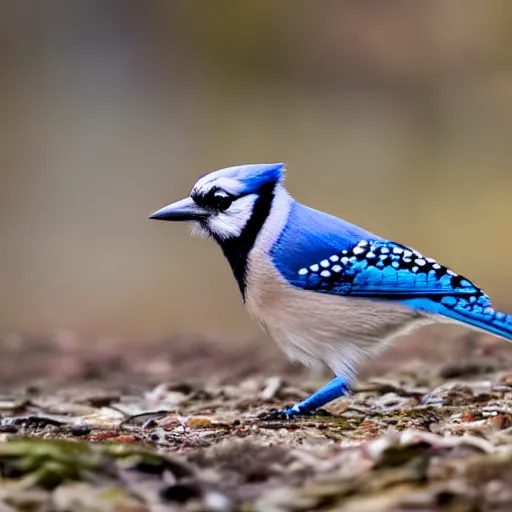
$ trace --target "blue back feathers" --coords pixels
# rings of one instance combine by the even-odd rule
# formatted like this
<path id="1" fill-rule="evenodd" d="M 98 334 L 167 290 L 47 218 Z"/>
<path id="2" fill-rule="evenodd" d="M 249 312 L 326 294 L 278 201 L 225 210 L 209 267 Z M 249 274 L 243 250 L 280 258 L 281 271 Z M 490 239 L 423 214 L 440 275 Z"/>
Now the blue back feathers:
<path id="1" fill-rule="evenodd" d="M 362 239 L 370 239 L 379 240 L 380 238 L 358 227 L 331 215 L 310 208 L 297 202 L 293 201 L 286 225 L 271 251 L 270 255 L 278 271 L 292 284 L 301 286 L 296 280 L 300 277 L 298 271 L 303 267 L 315 264 L 343 250 L 347 250 L 354 246 Z"/>

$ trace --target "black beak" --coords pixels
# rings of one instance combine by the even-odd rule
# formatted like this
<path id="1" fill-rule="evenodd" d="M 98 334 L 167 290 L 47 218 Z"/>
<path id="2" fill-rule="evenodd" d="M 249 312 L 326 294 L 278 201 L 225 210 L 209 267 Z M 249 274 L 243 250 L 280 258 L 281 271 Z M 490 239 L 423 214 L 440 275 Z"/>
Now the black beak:
<path id="1" fill-rule="evenodd" d="M 148 219 L 153 219 L 171 221 L 195 221 L 203 219 L 207 217 L 207 211 L 198 205 L 189 197 L 166 206 L 155 212 Z"/>

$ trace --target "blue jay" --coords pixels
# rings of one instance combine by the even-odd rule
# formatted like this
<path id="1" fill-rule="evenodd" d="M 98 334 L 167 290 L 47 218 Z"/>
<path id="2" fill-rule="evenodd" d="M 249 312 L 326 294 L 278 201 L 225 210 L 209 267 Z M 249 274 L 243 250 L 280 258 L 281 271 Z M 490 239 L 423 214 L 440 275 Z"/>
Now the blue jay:
<path id="1" fill-rule="evenodd" d="M 382 350 L 397 337 L 426 324 L 441 322 L 462 324 L 512 341 L 512 316 L 493 310 L 488 296 L 469 280 L 431 259 L 408 247 L 382 238 L 343 220 L 308 207 L 294 200 L 283 187 L 284 165 L 279 163 L 235 166 L 213 172 L 199 179 L 186 199 L 168 205 L 152 214 L 149 218 L 173 221 L 194 221 L 197 232 L 214 239 L 220 246 L 230 265 L 248 311 L 291 359 L 308 365 L 320 361 L 332 370 L 335 376 L 330 382 L 304 400 L 278 413 L 282 418 L 310 414 L 329 402 L 348 393 L 358 361 Z"/>

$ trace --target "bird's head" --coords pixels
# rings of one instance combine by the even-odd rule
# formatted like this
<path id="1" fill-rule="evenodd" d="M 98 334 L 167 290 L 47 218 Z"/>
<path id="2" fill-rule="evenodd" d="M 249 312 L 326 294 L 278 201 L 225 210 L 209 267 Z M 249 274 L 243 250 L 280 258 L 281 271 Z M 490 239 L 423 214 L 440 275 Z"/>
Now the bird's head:
<path id="1" fill-rule="evenodd" d="M 204 176 L 197 181 L 188 197 L 164 207 L 152 214 L 149 219 L 155 219 L 171 221 L 193 221 L 200 232 L 206 233 L 222 244 L 231 240 L 239 239 L 247 230 L 259 231 L 269 213 L 276 188 L 284 178 L 284 163 L 275 164 L 253 164 L 230 167 L 216 171 Z"/>

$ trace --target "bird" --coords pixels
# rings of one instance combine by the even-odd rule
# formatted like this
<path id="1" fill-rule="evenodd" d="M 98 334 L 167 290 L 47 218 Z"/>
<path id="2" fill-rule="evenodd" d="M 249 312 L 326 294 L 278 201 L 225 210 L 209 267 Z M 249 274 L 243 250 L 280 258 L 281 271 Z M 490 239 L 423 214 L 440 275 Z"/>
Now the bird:
<path id="1" fill-rule="evenodd" d="M 291 360 L 307 365 L 324 364 L 333 372 L 333 379 L 302 401 L 280 410 L 272 410 L 274 417 L 284 419 L 315 414 L 333 400 L 349 394 L 359 363 L 366 358 L 374 356 L 390 345 L 397 338 L 430 323 L 456 323 L 512 341 L 512 316 L 493 310 L 490 298 L 470 280 L 415 250 L 399 243 L 383 238 L 340 218 L 304 205 L 294 199 L 284 187 L 285 164 L 281 163 L 239 165 L 218 170 L 200 177 L 188 197 L 157 210 L 149 218 L 167 221 L 192 221 L 194 234 L 204 235 L 218 243 L 228 261 L 246 307 L 250 314 L 277 343 Z"/>

